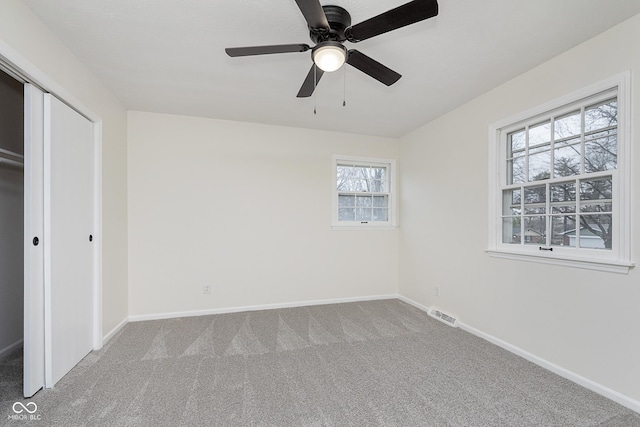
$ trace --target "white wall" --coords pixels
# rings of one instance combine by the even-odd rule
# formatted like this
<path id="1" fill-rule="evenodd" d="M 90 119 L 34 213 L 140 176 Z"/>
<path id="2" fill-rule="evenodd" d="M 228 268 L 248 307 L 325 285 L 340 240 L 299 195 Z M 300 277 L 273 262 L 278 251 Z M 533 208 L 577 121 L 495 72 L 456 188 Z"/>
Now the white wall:
<path id="1" fill-rule="evenodd" d="M 256 305 L 389 294 L 397 291 L 397 231 L 335 231 L 331 229 L 332 154 L 364 155 L 376 157 L 397 158 L 398 140 L 207 119 L 136 112 L 129 112 L 129 254 L 130 312 L 132 316 Z M 213 287 L 210 295 L 202 294 L 205 283 Z"/>
<path id="2" fill-rule="evenodd" d="M 400 241 L 400 293 L 424 305 L 437 305 L 459 316 L 462 322 L 628 397 L 640 402 L 640 273 L 637 267 L 625 275 L 491 258 L 484 251 L 487 246 L 487 219 L 488 128 L 489 124 L 631 69 L 633 91 L 632 122 L 635 132 L 632 143 L 632 201 L 635 220 L 640 209 L 640 186 L 636 185 L 640 163 L 637 132 L 640 127 L 640 84 L 636 81 L 640 72 L 640 14 L 618 26 L 528 72 L 426 125 L 401 140 L 402 222 Z M 633 221 L 632 245 L 635 250 L 640 242 L 640 227 Z M 441 297 L 434 296 L 435 285 L 441 287 Z"/>
<path id="3" fill-rule="evenodd" d="M 121 104 L 20 0 L 2 0 L 0 19 L 0 54 L 9 49 L 24 58 L 44 73 L 82 103 L 103 119 L 103 237 L 103 330 L 105 334 L 127 317 L 127 272 L 126 143 L 126 111 Z"/>

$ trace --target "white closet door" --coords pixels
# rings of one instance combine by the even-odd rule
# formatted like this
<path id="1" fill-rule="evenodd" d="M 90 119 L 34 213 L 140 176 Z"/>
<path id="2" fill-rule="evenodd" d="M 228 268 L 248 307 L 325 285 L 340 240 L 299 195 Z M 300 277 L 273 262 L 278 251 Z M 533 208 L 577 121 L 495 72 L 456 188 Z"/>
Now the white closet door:
<path id="1" fill-rule="evenodd" d="M 25 397 L 31 397 L 44 386 L 44 353 L 44 254 L 43 245 L 44 213 L 44 178 L 43 173 L 44 151 L 44 93 L 30 84 L 25 84 L 25 136 L 24 205 L 24 344 L 23 393 Z"/>
<path id="2" fill-rule="evenodd" d="M 44 164 L 45 188 L 45 249 L 45 387 L 50 388 L 67 373 L 85 356 L 92 350 L 93 338 L 93 254 L 94 194 L 93 123 L 51 95 L 45 93 L 45 160 Z"/>

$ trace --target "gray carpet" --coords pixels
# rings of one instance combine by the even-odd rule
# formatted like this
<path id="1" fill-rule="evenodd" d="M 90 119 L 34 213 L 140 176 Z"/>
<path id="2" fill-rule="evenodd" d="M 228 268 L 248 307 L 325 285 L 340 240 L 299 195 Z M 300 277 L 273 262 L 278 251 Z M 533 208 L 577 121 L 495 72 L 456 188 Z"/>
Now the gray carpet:
<path id="1" fill-rule="evenodd" d="M 398 300 L 387 300 L 225 314 L 145 322 L 130 323 L 100 351 L 91 353 L 52 389 L 40 391 L 33 399 L 42 419 L 32 424 L 63 426 L 212 426 L 558 426 L 640 426 L 640 415 L 472 335 L 437 322 L 419 310 Z M 28 402 L 20 397 L 21 352 L 0 361 L 0 420 L 9 427 L 24 423 L 7 418 L 15 401 Z"/>

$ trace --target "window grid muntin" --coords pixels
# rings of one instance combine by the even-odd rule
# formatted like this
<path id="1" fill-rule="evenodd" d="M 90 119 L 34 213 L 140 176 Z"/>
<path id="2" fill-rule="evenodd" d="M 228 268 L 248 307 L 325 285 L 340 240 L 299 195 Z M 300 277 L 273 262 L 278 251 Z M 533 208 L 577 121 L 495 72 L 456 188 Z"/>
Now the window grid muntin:
<path id="1" fill-rule="evenodd" d="M 573 250 L 587 249 L 580 244 L 581 218 L 607 214 L 610 221 L 608 235 L 615 236 L 613 230 L 616 226 L 613 200 L 608 200 L 612 209 L 607 212 L 581 212 L 580 189 L 581 182 L 607 177 L 611 179 L 612 186 L 616 186 L 619 151 L 618 128 L 619 123 L 617 90 L 610 90 L 575 102 L 503 129 L 505 147 L 502 152 L 505 156 L 502 164 L 506 169 L 500 190 L 502 194 L 501 237 L 499 241 L 512 244 L 526 245 L 526 218 L 539 217 L 543 215 L 525 213 L 525 192 L 527 188 L 538 187 L 545 182 L 545 202 L 544 241 L 540 246 L 551 247 L 553 236 L 553 219 L 571 216 L 575 217 L 575 246 L 568 246 Z M 580 171 L 579 175 L 556 176 L 555 157 L 555 144 L 577 138 L 572 136 L 556 139 L 555 121 L 579 110 L 580 114 Z M 549 178 L 530 180 L 529 172 L 530 156 L 529 129 L 550 121 L 550 139 L 549 143 L 550 159 Z M 586 143 L 599 138 L 592 136 L 611 131 L 603 137 L 615 138 L 615 168 L 593 172 L 586 172 Z M 551 202 L 551 188 L 553 184 L 575 182 L 576 194 L 574 213 L 552 213 L 552 206 L 559 204 Z M 586 110 L 612 103 L 616 104 L 616 116 L 615 125 L 598 128 L 586 132 Z M 524 152 L 524 182 L 514 182 L 514 171 L 509 166 L 513 167 L 513 160 L 517 158 L 512 147 L 512 136 L 520 132 L 524 132 L 525 141 Z M 504 191 L 520 190 L 520 215 L 506 215 Z M 519 242 L 505 242 L 505 221 L 509 220 L 513 226 L 515 218 L 519 218 L 520 226 Z M 534 146 L 534 149 L 547 144 L 543 142 Z M 614 245 L 610 243 L 607 249 L 611 250 Z M 516 154 L 523 149 L 515 150 Z M 513 212 L 511 205 L 508 211 Z M 571 205 L 564 202 L 563 206 Z"/>
<path id="2" fill-rule="evenodd" d="M 544 186 L 545 202 L 527 202 L 526 191 L 533 188 L 542 188 L 538 180 L 529 185 L 511 186 L 503 190 L 503 214 L 501 215 L 504 234 L 504 220 L 510 220 L 519 219 L 520 225 L 519 242 L 505 242 L 505 236 L 502 237 L 502 242 L 507 243 L 524 245 L 531 244 L 540 244 L 547 247 L 553 246 L 553 218 L 571 217 L 575 218 L 576 243 L 575 248 L 586 249 L 580 245 L 581 221 L 583 217 L 587 218 L 597 216 L 608 216 L 610 220 L 609 227 L 613 228 L 613 198 L 582 199 L 580 189 L 583 182 L 595 181 L 610 178 L 612 185 L 611 191 L 613 195 L 614 174 L 603 171 L 596 177 L 589 175 L 571 180 L 561 179 L 551 182 L 545 182 Z M 574 200 L 552 201 L 552 192 L 551 187 L 560 184 L 572 185 L 576 188 Z M 533 220 L 540 217 L 545 217 L 543 231 L 540 237 L 544 237 L 544 241 L 531 239 L 527 240 L 527 232 L 531 238 L 531 234 L 540 231 L 524 227 Z M 508 205 L 509 209 L 505 209 L 505 191 L 511 191 L 513 201 L 513 191 L 520 191 L 519 203 L 512 203 Z M 599 205 L 608 205 L 611 209 L 598 211 L 584 211 L 583 206 L 597 206 Z M 553 207 L 562 207 L 573 208 L 573 211 L 561 212 L 554 212 Z M 505 215 L 506 210 L 513 212 L 514 208 L 520 210 L 518 215 Z M 535 209 L 545 208 L 542 212 L 535 212 Z M 611 228 L 608 233 L 613 234 Z M 572 230 L 565 230 L 566 233 Z"/>
<path id="3" fill-rule="evenodd" d="M 392 204 L 391 183 L 391 163 L 380 162 L 346 161 L 338 159 L 336 162 L 336 181 L 335 186 L 338 199 L 336 217 L 337 222 L 341 224 L 356 224 L 360 225 L 372 223 L 375 224 L 387 224 L 391 223 Z M 366 191 L 342 190 L 340 189 L 339 172 L 340 168 L 363 168 L 368 169 L 369 173 L 374 169 L 384 170 L 382 179 L 369 178 L 365 176 L 350 178 L 346 180 L 370 180 L 376 182 L 381 182 L 383 191 Z M 354 206 L 339 205 L 341 196 L 354 196 Z M 358 206 L 358 197 L 371 197 L 371 206 Z M 376 206 L 374 199 L 384 197 L 386 206 Z M 346 215 L 347 210 L 352 210 L 353 215 Z M 360 211 L 361 215 L 357 215 Z"/>

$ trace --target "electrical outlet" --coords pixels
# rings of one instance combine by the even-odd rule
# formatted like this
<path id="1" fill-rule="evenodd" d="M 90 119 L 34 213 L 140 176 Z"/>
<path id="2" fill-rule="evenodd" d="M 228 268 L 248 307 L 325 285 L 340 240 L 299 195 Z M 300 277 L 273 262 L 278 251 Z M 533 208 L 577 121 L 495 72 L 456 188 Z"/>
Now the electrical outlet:
<path id="1" fill-rule="evenodd" d="M 204 285 L 203 288 L 203 293 L 206 294 L 210 294 L 211 292 L 211 286 L 209 285 Z"/>
<path id="2" fill-rule="evenodd" d="M 440 286 L 435 286 L 434 288 L 434 292 L 435 296 L 440 296 Z"/>

